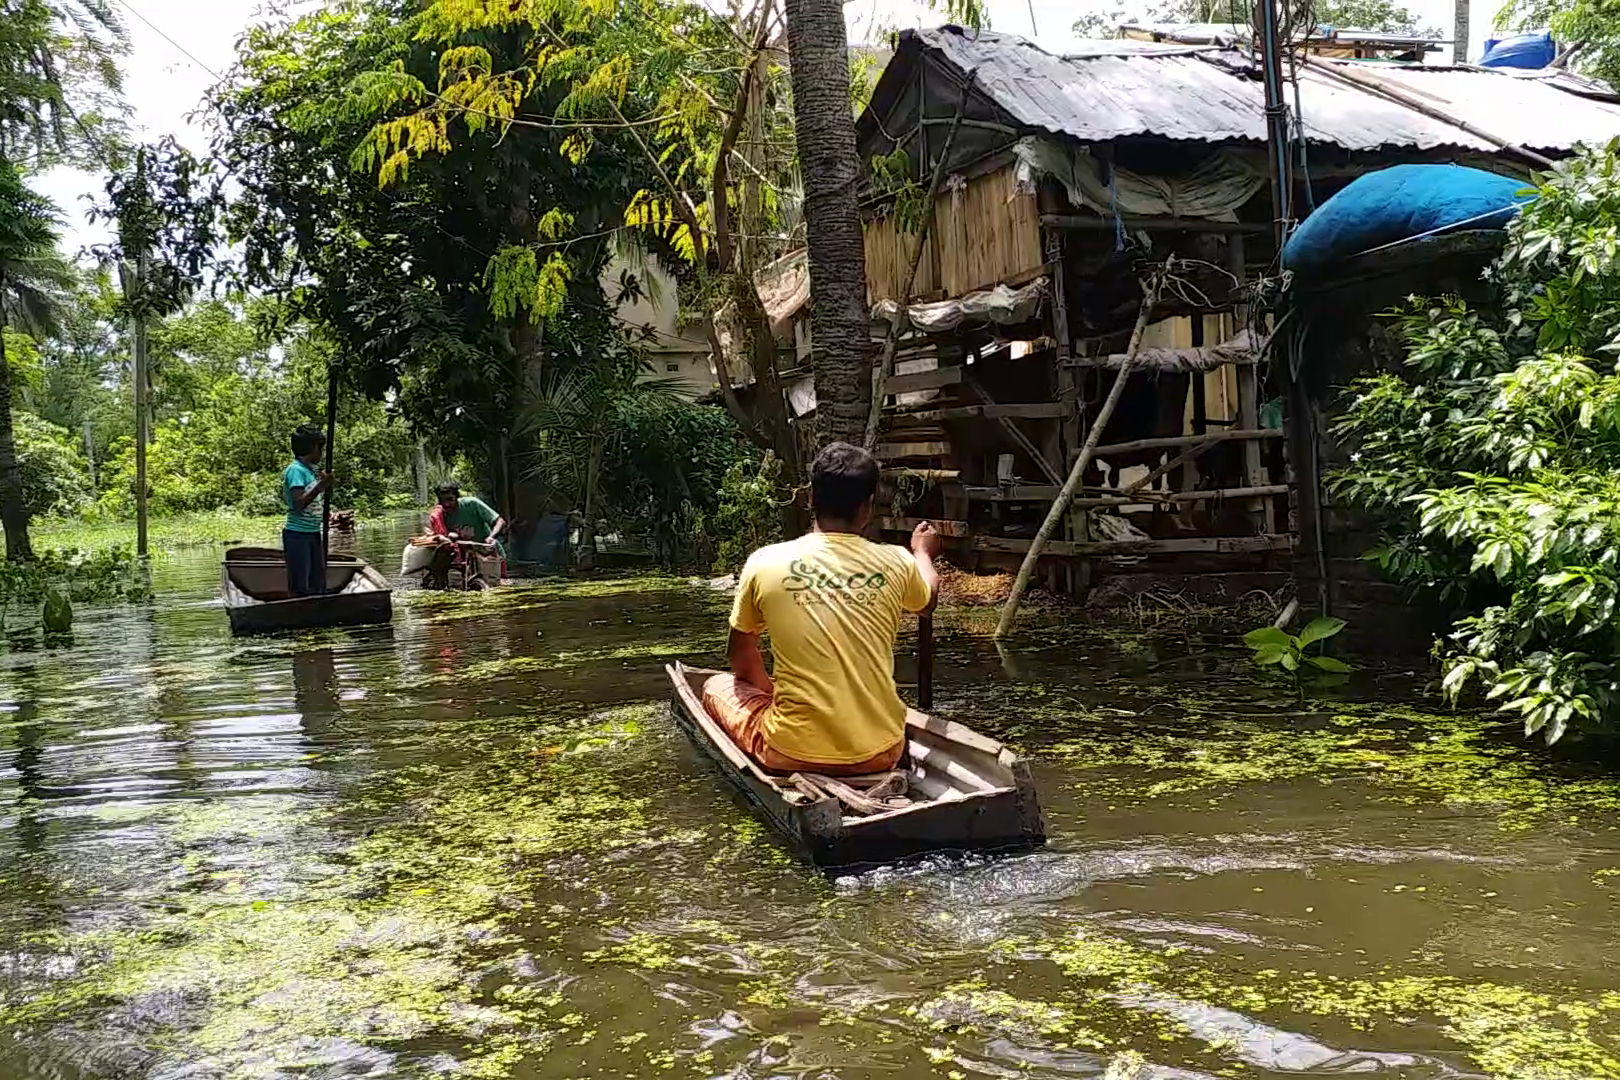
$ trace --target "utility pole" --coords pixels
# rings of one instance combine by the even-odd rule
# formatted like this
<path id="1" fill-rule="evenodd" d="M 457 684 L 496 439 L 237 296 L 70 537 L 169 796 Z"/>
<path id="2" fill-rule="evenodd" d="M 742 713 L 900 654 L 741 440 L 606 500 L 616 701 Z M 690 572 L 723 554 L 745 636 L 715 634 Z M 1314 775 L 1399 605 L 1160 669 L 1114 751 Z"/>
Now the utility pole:
<path id="1" fill-rule="evenodd" d="M 1455 0 L 1454 13 L 1454 30 L 1453 51 L 1454 63 L 1461 65 L 1468 62 L 1469 45 L 1471 33 L 1471 0 Z"/>
<path id="2" fill-rule="evenodd" d="M 142 558 L 148 554 L 147 451 L 149 436 L 147 393 L 148 371 L 147 328 L 141 299 L 146 285 L 148 256 L 144 246 L 136 255 L 134 291 L 137 301 L 130 317 L 130 330 L 133 348 L 136 476 L 137 553 Z"/>
<path id="3" fill-rule="evenodd" d="M 1281 52 L 1285 45 L 1281 42 L 1275 0 L 1256 0 L 1255 25 L 1260 64 L 1262 68 L 1267 126 L 1267 153 L 1273 210 L 1275 247 L 1279 255 L 1287 237 L 1292 201 L 1292 175 L 1287 105 L 1283 87 Z"/>
<path id="4" fill-rule="evenodd" d="M 92 421 L 87 417 L 83 423 L 83 437 L 89 477 L 92 489 L 98 488 L 96 462 L 95 460 Z"/>

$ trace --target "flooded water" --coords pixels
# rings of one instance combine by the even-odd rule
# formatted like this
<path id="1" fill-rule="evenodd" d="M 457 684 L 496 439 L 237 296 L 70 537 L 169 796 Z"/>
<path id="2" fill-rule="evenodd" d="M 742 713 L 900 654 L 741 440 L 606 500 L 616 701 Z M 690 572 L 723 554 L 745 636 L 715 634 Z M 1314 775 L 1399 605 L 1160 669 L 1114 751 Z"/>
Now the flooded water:
<path id="1" fill-rule="evenodd" d="M 1242 648 L 1180 634 L 1076 629 L 1048 615 L 1010 652 L 989 645 L 985 612 L 942 612 L 937 704 L 1032 755 L 1050 830 L 1046 849 L 1012 857 L 947 859 L 830 880 L 796 863 L 683 740 L 664 713 L 666 659 L 719 663 L 726 598 L 698 584 L 643 578 L 514 587 L 483 596 L 399 595 L 391 628 L 236 642 L 217 603 L 217 552 L 195 552 L 159 566 L 157 604 L 82 615 L 73 648 L 0 655 L 0 1077 L 68 1078 L 363 1077 L 1104 1077 L 1115 1080 L 1322 1076 L 1620 1078 L 1620 785 L 1609 771 L 1527 750 L 1491 721 L 1433 711 L 1403 674 L 1361 674 L 1332 701 L 1253 678 Z M 384 568 L 397 565 L 398 535 L 361 534 L 361 551 Z"/>

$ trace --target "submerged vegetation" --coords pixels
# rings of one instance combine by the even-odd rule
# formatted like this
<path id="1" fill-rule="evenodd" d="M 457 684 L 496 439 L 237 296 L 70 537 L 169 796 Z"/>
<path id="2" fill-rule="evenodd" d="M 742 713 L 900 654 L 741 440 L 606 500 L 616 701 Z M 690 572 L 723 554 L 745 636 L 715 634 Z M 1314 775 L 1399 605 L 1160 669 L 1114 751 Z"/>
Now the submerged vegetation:
<path id="1" fill-rule="evenodd" d="M 1416 1075 L 1451 1067 L 1498 1080 L 1619 1078 L 1620 998 L 1586 984 L 1608 930 L 1585 906 L 1607 905 L 1614 869 L 1603 845 L 1540 841 L 1553 828 L 1586 838 L 1620 826 L 1620 782 L 1517 750 L 1486 720 L 1346 701 L 1305 712 L 1258 680 L 1238 649 L 1214 656 L 1172 635 L 1113 644 L 1115 631 L 1091 628 L 1017 658 L 1024 676 L 1009 677 L 983 629 L 965 622 L 940 638 L 955 668 L 986 666 L 939 686 L 941 704 L 1034 752 L 1053 838 L 1048 850 L 1008 859 L 947 859 L 830 882 L 807 873 L 690 752 L 666 717 L 661 659 L 722 648 L 726 597 L 698 582 L 651 576 L 547 583 L 482 594 L 414 594 L 391 636 L 333 634 L 229 645 L 183 633 L 143 667 L 105 643 L 63 654 L 63 674 L 31 694 L 64 703 L 58 721 L 23 716 L 9 734 L 91 754 L 101 740 L 146 739 L 143 717 L 201 747 L 211 724 L 255 734 L 217 743 L 195 766 L 162 756 L 149 767 L 197 793 L 96 797 L 94 765 L 79 780 L 87 796 L 58 804 L 62 833 L 29 841 L 45 792 L 18 801 L 22 830 L 0 835 L 0 946 L 13 961 L 0 985 L 0 1063 L 94 1058 L 111 1074 L 184 1070 L 219 1079 L 362 1070 L 400 1077 L 855 1072 L 875 1062 L 906 1075 L 1083 1073 L 1135 1078 L 1168 1068 L 1219 1077 L 1379 1066 Z M 84 687 L 126 695 L 141 712 L 109 718 Z M 1506 829 L 1451 828 L 1458 815 L 1501 823 Z M 220 764 L 238 780 L 209 789 Z M 40 784 L 25 752 L 20 783 Z"/>

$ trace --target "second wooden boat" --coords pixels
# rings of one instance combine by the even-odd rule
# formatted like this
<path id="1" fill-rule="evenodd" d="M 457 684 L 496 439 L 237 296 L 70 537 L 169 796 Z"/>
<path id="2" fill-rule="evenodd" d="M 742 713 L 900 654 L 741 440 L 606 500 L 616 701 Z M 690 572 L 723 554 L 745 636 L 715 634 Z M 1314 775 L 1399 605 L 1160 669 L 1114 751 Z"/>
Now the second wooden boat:
<path id="1" fill-rule="evenodd" d="M 1028 764 L 1001 744 L 951 720 L 907 710 L 908 751 L 896 773 L 831 781 L 815 776 L 782 776 L 768 773 L 741 751 L 701 703 L 703 683 L 716 672 L 675 663 L 665 667 L 674 691 L 673 716 L 700 749 L 717 763 L 723 774 L 761 810 L 772 826 L 816 866 L 831 868 L 880 864 L 930 852 L 1005 850 L 1031 847 L 1045 842 L 1044 822 Z"/>
<path id="2" fill-rule="evenodd" d="M 288 591 L 285 558 L 280 549 L 243 547 L 227 550 L 222 569 L 222 593 L 232 632 L 239 635 L 341 626 L 381 624 L 391 621 L 391 587 L 387 579 L 367 563 L 352 556 L 331 554 L 326 565 L 328 594 L 314 597 L 291 597 Z"/>

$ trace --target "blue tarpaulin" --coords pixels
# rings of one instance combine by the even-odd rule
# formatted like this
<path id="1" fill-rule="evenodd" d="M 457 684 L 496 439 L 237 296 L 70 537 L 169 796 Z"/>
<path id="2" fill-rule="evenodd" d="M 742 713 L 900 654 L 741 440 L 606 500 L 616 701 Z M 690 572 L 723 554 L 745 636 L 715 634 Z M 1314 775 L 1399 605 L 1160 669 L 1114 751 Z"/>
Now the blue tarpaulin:
<path id="1" fill-rule="evenodd" d="M 1542 32 L 1517 35 L 1502 39 L 1490 39 L 1486 41 L 1484 52 L 1478 63 L 1484 67 L 1503 67 L 1525 69 L 1539 69 L 1549 66 L 1557 56 L 1557 46 L 1548 30 Z"/>
<path id="2" fill-rule="evenodd" d="M 1294 232 L 1285 245 L 1282 262 L 1286 269 L 1305 274 L 1322 271 L 1348 258 L 1387 245 L 1456 228 L 1503 229 L 1527 196 L 1520 194 L 1524 182 L 1481 170 L 1457 165 L 1402 164 L 1360 176 L 1317 208 Z"/>

